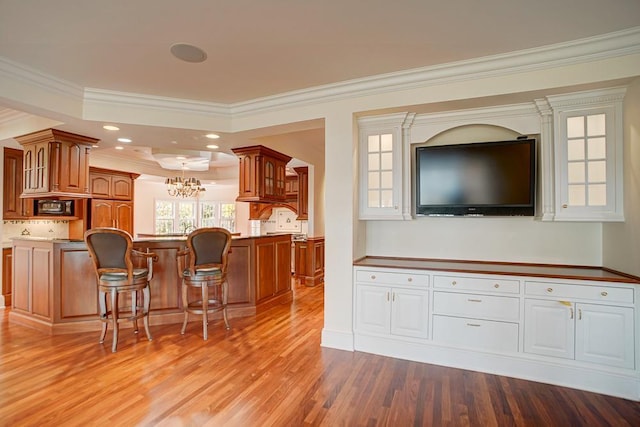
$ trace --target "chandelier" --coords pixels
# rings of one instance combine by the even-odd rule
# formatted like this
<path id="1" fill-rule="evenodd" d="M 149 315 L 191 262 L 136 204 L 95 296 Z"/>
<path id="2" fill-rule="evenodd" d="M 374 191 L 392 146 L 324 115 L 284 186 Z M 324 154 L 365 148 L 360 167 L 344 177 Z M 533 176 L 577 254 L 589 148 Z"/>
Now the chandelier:
<path id="1" fill-rule="evenodd" d="M 173 178 L 167 178 L 165 182 L 167 186 L 167 190 L 170 196 L 181 197 L 185 198 L 188 197 L 197 197 L 202 192 L 206 191 L 198 179 L 193 177 L 185 178 L 185 165 L 183 162 L 182 169 L 182 176 L 178 176 Z"/>

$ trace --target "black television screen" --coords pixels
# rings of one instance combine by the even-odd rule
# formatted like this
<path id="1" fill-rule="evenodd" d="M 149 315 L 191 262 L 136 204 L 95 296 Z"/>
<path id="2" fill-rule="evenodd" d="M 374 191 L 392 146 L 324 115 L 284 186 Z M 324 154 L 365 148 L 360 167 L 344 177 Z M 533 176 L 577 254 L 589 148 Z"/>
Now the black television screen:
<path id="1" fill-rule="evenodd" d="M 536 148 L 534 139 L 520 139 L 511 141 L 491 142 L 435 146 L 425 146 L 416 148 L 416 172 L 415 176 L 416 208 L 416 215 L 532 216 L 535 214 L 535 192 Z"/>

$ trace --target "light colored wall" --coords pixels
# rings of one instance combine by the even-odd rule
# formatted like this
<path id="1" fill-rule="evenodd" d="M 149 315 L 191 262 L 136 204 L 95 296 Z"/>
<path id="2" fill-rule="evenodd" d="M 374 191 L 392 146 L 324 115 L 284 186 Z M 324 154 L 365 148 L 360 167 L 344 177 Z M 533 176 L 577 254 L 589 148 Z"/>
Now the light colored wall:
<path id="1" fill-rule="evenodd" d="M 166 200 L 171 198 L 167 193 L 166 187 L 164 183 L 138 178 L 135 182 L 134 225 L 134 234 L 154 234 L 154 227 L 155 201 L 158 199 Z M 202 200 L 233 202 L 237 196 L 239 187 L 230 185 L 226 186 L 208 186 L 207 184 L 205 193 L 199 198 Z M 248 220 L 242 220 L 244 211 L 236 217 L 238 232 L 247 233 Z M 236 203 L 236 209 L 238 210 L 243 203 Z M 245 211 L 248 219 L 248 207 Z"/>
<path id="2" fill-rule="evenodd" d="M 640 78 L 637 78 L 629 87 L 624 99 L 624 200 L 625 222 L 605 224 L 603 228 L 603 243 L 604 265 L 615 270 L 622 271 L 633 275 L 640 276 Z"/>

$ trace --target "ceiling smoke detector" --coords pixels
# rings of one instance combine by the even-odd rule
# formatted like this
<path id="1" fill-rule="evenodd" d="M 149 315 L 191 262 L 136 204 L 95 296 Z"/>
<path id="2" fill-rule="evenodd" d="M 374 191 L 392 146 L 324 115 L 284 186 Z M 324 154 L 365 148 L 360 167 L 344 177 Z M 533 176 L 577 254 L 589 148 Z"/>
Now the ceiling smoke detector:
<path id="1" fill-rule="evenodd" d="M 193 63 L 197 63 L 204 62 L 207 58 L 207 54 L 203 50 L 196 46 L 185 43 L 176 43 L 171 46 L 170 50 L 173 55 L 177 58 L 184 61 Z"/>

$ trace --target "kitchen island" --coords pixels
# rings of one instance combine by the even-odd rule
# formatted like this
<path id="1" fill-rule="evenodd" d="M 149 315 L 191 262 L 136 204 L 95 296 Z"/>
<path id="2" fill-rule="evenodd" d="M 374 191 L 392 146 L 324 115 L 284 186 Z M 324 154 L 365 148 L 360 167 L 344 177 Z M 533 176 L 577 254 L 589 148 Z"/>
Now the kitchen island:
<path id="1" fill-rule="evenodd" d="M 42 239 L 25 237 L 13 239 L 13 293 L 12 309 L 9 315 L 10 322 L 31 326 L 51 334 L 99 330 L 97 288 L 95 272 L 84 240 Z M 292 301 L 291 280 L 291 236 L 287 234 L 262 236 L 233 236 L 229 257 L 228 274 L 229 289 L 228 300 L 228 312 L 230 317 L 248 316 L 277 304 L 286 303 Z M 151 252 L 158 256 L 158 260 L 153 266 L 154 275 L 151 284 L 151 325 L 183 322 L 180 282 L 178 277 L 176 253 L 185 246 L 186 238 L 173 236 L 134 239 L 134 249 Z"/>

